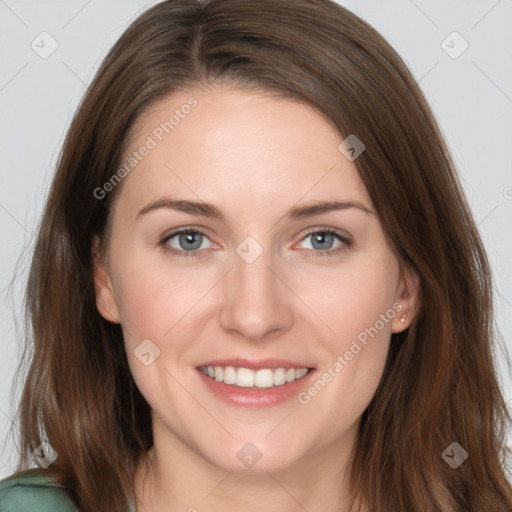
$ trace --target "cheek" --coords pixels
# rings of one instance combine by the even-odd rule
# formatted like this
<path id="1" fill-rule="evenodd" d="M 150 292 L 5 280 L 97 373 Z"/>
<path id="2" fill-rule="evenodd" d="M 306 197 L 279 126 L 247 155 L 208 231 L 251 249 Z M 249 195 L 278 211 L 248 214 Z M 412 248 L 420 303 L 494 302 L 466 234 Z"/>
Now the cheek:
<path id="1" fill-rule="evenodd" d="M 317 414 L 328 414 L 331 420 L 336 418 L 336 424 L 347 427 L 360 416 L 368 405 L 377 389 L 385 364 L 388 352 L 393 320 L 401 308 L 394 298 L 400 273 L 398 263 L 391 256 L 381 253 L 378 258 L 370 258 L 348 271 L 340 271 L 332 279 L 317 279 L 317 283 L 323 283 L 322 287 L 315 290 L 311 283 L 300 292 L 311 298 L 311 308 L 323 322 L 325 335 L 319 338 L 320 351 L 325 355 L 316 380 L 310 388 L 304 390 L 298 401 L 307 407 L 314 408 Z"/>
<path id="2" fill-rule="evenodd" d="M 129 258 L 125 258 L 117 267 L 115 286 L 125 345 L 131 372 L 140 390 L 154 410 L 164 410 L 178 414 L 181 409 L 186 409 L 190 399 L 175 382 L 172 377 L 178 366 L 180 373 L 186 362 L 186 354 L 190 344 L 190 339 L 195 337 L 193 331 L 198 329 L 196 315 L 202 310 L 200 300 L 212 287 L 214 279 L 208 279 L 204 272 L 202 276 L 188 270 L 172 268 L 164 262 L 155 262 L 145 255 L 132 251 Z M 190 387 L 181 375 L 179 380 Z M 144 356 L 147 352 L 151 355 L 144 362 Z"/>
<path id="3" fill-rule="evenodd" d="M 187 322 L 189 314 L 194 310 L 201 298 L 211 289 L 215 279 L 206 273 L 191 272 L 184 268 L 171 268 L 163 263 L 152 261 L 134 254 L 129 259 L 125 259 L 117 268 L 115 288 L 122 323 L 127 335 L 127 344 L 136 343 L 139 338 L 148 338 L 163 341 L 171 336 L 171 332 L 181 329 Z"/>
<path id="4" fill-rule="evenodd" d="M 360 258 L 355 265 L 341 266 L 337 269 L 331 269 L 327 272 L 317 273 L 314 278 L 303 279 L 298 295 L 305 298 L 310 311 L 322 321 L 325 334 L 322 338 L 323 343 L 330 347 L 330 352 L 334 354 L 348 349 L 352 340 L 356 339 L 360 333 L 364 333 L 375 327 L 386 338 L 391 332 L 391 321 L 396 313 L 393 307 L 399 278 L 399 268 L 396 259 L 385 253 L 365 258 Z M 384 322 L 381 315 L 385 315 Z"/>
<path id="5" fill-rule="evenodd" d="M 315 281 L 302 279 L 302 287 L 296 295 L 309 298 L 308 304 L 315 315 L 308 312 L 301 315 L 299 332 L 310 332 L 310 339 L 316 342 L 315 352 L 319 357 L 316 375 L 297 395 L 294 413 L 294 427 L 277 429 L 273 435 L 274 446 L 288 445 L 290 437 L 295 437 L 297 429 L 303 433 L 299 439 L 310 441 L 312 450 L 325 450 L 341 439 L 354 435 L 358 421 L 374 397 L 386 362 L 391 332 L 391 323 L 396 313 L 393 307 L 399 267 L 393 265 L 393 261 L 388 261 L 389 265 L 360 265 L 356 271 L 338 272 L 335 278 L 327 279 L 317 274 Z M 321 324 L 315 316 L 321 319 Z"/>

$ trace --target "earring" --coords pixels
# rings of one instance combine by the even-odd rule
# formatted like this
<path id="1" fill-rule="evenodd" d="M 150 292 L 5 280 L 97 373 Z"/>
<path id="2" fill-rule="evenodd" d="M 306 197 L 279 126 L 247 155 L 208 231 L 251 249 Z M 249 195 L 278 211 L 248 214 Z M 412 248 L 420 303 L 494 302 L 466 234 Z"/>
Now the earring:
<path id="1" fill-rule="evenodd" d="M 404 314 L 400 319 L 401 323 L 404 324 L 405 322 L 405 320 L 407 316 L 407 314 Z"/>

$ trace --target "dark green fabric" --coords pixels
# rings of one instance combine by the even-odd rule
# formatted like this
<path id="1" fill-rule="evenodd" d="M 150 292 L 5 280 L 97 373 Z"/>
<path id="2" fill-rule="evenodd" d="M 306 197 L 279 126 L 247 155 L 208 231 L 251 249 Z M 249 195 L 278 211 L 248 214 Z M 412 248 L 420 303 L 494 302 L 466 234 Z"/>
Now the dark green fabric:
<path id="1" fill-rule="evenodd" d="M 62 487 L 52 478 L 39 469 L 17 477 L 9 477 L 0 482 L 0 512 L 79 512 L 73 502 Z M 135 508 L 132 503 L 128 512 L 135 512 Z"/>

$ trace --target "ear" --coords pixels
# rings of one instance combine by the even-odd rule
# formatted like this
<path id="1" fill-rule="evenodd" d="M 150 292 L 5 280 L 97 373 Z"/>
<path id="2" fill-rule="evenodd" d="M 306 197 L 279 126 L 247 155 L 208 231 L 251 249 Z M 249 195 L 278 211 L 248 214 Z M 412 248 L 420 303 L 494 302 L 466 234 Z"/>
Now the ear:
<path id="1" fill-rule="evenodd" d="M 105 260 L 101 253 L 100 244 L 100 239 L 96 236 L 94 236 L 92 244 L 93 274 L 97 308 L 102 317 L 111 322 L 116 323 L 120 323 L 120 318 L 118 308 L 116 303 L 114 291 Z"/>
<path id="2" fill-rule="evenodd" d="M 419 279 L 415 272 L 401 264 L 400 280 L 397 289 L 395 300 L 396 308 L 395 307 L 396 314 L 392 322 L 392 332 L 397 333 L 401 332 L 408 328 L 418 312 L 420 303 L 420 292 Z"/>

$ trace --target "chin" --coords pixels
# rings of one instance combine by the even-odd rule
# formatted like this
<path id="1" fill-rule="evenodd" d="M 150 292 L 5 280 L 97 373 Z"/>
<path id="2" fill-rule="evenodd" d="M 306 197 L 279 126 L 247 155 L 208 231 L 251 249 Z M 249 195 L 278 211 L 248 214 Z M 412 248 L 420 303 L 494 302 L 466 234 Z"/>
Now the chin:
<path id="1" fill-rule="evenodd" d="M 211 454 L 211 446 L 208 454 L 204 453 L 203 456 L 216 466 L 228 472 L 235 472 L 249 474 L 257 474 L 278 472 L 286 470 L 298 464 L 300 459 L 306 454 L 298 454 L 291 442 L 288 446 L 282 442 L 271 442 L 262 435 L 260 440 L 248 441 L 237 441 L 232 443 L 228 446 L 218 446 L 214 448 L 215 452 Z"/>

